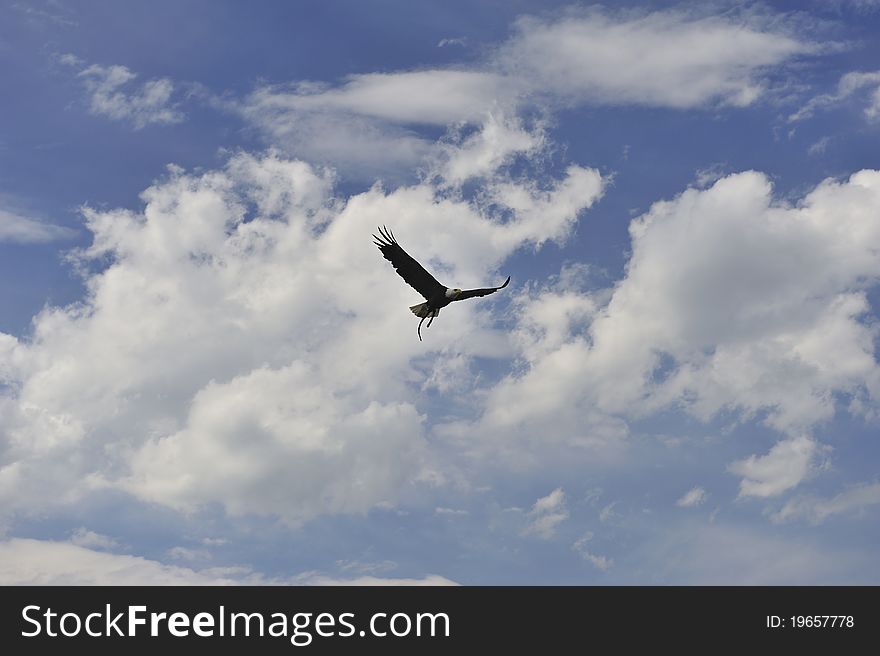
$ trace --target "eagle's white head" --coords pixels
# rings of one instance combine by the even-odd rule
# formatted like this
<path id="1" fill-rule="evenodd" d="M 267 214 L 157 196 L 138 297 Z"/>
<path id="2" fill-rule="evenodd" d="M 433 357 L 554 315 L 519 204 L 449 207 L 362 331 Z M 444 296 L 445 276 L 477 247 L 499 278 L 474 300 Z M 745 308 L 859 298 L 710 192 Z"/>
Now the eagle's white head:
<path id="1" fill-rule="evenodd" d="M 445 293 L 446 297 L 452 299 L 456 298 L 461 294 L 462 290 L 459 288 L 453 288 L 451 289 L 447 289 Z"/>

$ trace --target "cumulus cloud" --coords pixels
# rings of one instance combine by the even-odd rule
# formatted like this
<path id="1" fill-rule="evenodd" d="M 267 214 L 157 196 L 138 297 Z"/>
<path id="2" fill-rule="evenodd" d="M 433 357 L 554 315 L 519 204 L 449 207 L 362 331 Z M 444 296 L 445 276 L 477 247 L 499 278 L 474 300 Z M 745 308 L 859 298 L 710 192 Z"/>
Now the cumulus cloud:
<path id="1" fill-rule="evenodd" d="M 16 212 L 0 208 L 0 242 L 25 243 L 44 243 L 59 240 L 70 239 L 76 235 L 75 231 L 69 228 L 48 223 L 28 217 Z"/>
<path id="2" fill-rule="evenodd" d="M 440 146 L 440 152 L 436 154 L 437 162 L 437 172 L 446 184 L 455 186 L 472 179 L 492 175 L 517 156 L 533 156 L 539 154 L 546 145 L 546 137 L 539 126 L 531 130 L 525 128 L 520 120 L 489 112 L 484 119 L 479 129 L 457 140 L 449 140 Z"/>
<path id="3" fill-rule="evenodd" d="M 625 426 L 617 426 L 614 420 L 645 417 L 665 408 L 676 408 L 706 422 L 723 411 L 743 422 L 757 418 L 792 439 L 785 444 L 807 446 L 800 437 L 834 416 L 842 394 L 851 413 L 870 415 L 880 398 L 880 373 L 874 353 L 875 328 L 864 320 L 870 310 L 866 292 L 880 280 L 880 224 L 874 218 L 880 202 L 880 172 L 864 170 L 843 181 L 827 179 L 793 205 L 774 200 L 767 176 L 753 171 L 729 175 L 705 190 L 689 189 L 673 200 L 659 202 L 631 223 L 632 252 L 624 277 L 607 294 L 592 291 L 540 293 L 524 297 L 518 313 L 518 343 L 525 366 L 488 391 L 479 433 L 503 442 L 518 434 L 525 441 L 558 439 L 573 444 L 613 444 L 626 436 Z"/>
<path id="4" fill-rule="evenodd" d="M 833 515 L 862 512 L 868 507 L 880 504 L 880 483 L 856 485 L 829 499 L 812 496 L 799 496 L 786 502 L 782 508 L 770 515 L 771 519 L 775 522 L 782 522 L 803 519 L 815 525 L 820 524 Z"/>
<path id="5" fill-rule="evenodd" d="M 232 515 L 256 512 L 284 516 L 294 521 L 323 513 L 364 513 L 379 501 L 392 497 L 417 468 L 422 429 L 419 417 L 412 404 L 341 402 L 326 385 L 315 384 L 316 370 L 298 362 L 278 369 L 261 368 L 223 383 L 210 383 L 195 395 L 183 430 L 147 441 L 131 460 L 131 475 L 122 485 L 138 496 L 186 511 L 219 500 Z"/>
<path id="6" fill-rule="evenodd" d="M 678 507 L 693 507 L 701 504 L 706 500 L 707 495 L 704 489 L 698 486 L 691 489 L 675 502 Z"/>
<path id="7" fill-rule="evenodd" d="M 753 456 L 730 464 L 730 471 L 744 477 L 740 485 L 740 497 L 750 496 L 765 497 L 775 496 L 798 485 L 811 471 L 819 446 L 808 437 L 801 436 L 779 442 L 764 456 Z"/>
<path id="8" fill-rule="evenodd" d="M 550 539 L 555 535 L 558 525 L 568 519 L 569 515 L 566 505 L 565 493 L 561 488 L 557 488 L 548 495 L 537 500 L 527 515 L 530 521 L 523 531 L 523 535 L 532 535 L 545 540 Z"/>
<path id="9" fill-rule="evenodd" d="M 174 124 L 184 120 L 184 115 L 178 108 L 172 97 L 175 90 L 173 82 L 167 78 L 152 79 L 138 85 L 135 81 L 138 76 L 125 66 L 118 65 L 104 66 L 96 64 L 84 66 L 85 62 L 72 54 L 64 54 L 59 59 L 61 63 L 81 68 L 78 74 L 90 96 L 89 110 L 92 114 L 106 116 L 112 120 L 129 122 L 137 129 L 141 129 L 151 124 Z"/>
<path id="10" fill-rule="evenodd" d="M 220 169 L 190 175 L 176 168 L 144 192 L 140 209 L 82 210 L 94 241 L 75 255 L 89 293 L 80 303 L 41 311 L 26 338 L 0 334 L 0 500 L 10 512 L 39 512 L 109 490 L 186 513 L 219 509 L 229 515 L 270 515 L 296 527 L 320 515 L 362 514 L 394 504 L 418 486 L 444 484 L 435 450 L 439 445 L 486 456 L 559 453 L 561 444 L 610 453 L 626 442 L 632 421 L 670 410 L 708 421 L 723 414 L 734 422 L 760 419 L 783 436 L 767 453 L 736 461 L 729 470 L 743 478 L 740 496 L 770 497 L 792 489 L 813 472 L 822 448 L 812 434 L 845 403 L 854 414 L 873 412 L 880 390 L 868 291 L 878 280 L 880 172 L 863 170 L 847 180 L 827 180 L 791 204 L 775 198 L 767 176 L 757 172 L 700 174 L 697 188 L 658 203 L 631 223 L 632 252 L 622 280 L 602 290 L 585 265 L 566 264 L 551 281 L 512 285 L 507 295 L 448 310 L 456 319 L 436 321 L 427 344 L 417 343 L 408 310 L 414 294 L 378 256 L 368 237 L 377 224 L 389 223 L 408 250 L 447 283 L 472 287 L 499 277 L 512 253 L 567 240 L 581 212 L 601 197 L 606 182 L 596 170 L 572 164 L 555 179 L 527 180 L 511 173 L 519 157 L 533 162 L 549 150 L 545 128 L 530 110 L 575 105 L 635 105 L 685 109 L 749 105 L 762 96 L 780 67 L 817 48 L 779 28 L 785 21 L 734 15 L 706 19 L 679 11 L 620 13 L 597 9 L 517 21 L 511 38 L 473 67 L 356 75 L 335 84 L 260 86 L 236 109 L 285 153 L 236 154 Z M 139 81 L 125 66 L 93 66 L 67 55 L 91 94 L 91 111 L 140 127 L 182 121 L 171 80 Z M 82 528 L 66 543 L 3 542 L 13 561 L 31 546 L 45 559 L 64 559 L 132 581 L 242 582 L 251 572 L 189 569 L 95 551 L 114 548 L 112 539 Z M 320 163 L 382 171 L 422 166 L 422 182 L 338 198 L 332 171 L 288 157 L 289 153 Z M 550 540 L 570 515 L 560 487 L 523 512 L 524 534 Z M 361 570 L 354 580 L 308 572 L 295 580 L 310 583 L 445 583 L 444 578 L 383 579 Z M 425 398 L 434 392 L 467 399 L 467 414 L 440 416 Z M 502 381 L 472 376 L 475 358 L 503 358 Z M 573 548 L 603 572 L 614 564 L 581 539 Z M 21 580 L 67 580 L 71 573 L 24 566 Z M 688 508 L 704 502 L 706 491 L 696 486 L 675 503 Z M 181 561 L 203 559 L 205 551 L 176 547 L 165 553 Z M 802 500 L 779 516 L 820 516 Z M 496 328 L 496 307 L 510 307 L 504 336 Z M 871 493 L 821 507 L 867 505 Z M 872 77 L 849 80 L 855 90 L 871 90 Z M 436 514 L 450 518 L 469 511 L 437 507 Z M 602 523 L 615 518 L 613 502 L 598 515 Z"/>
<path id="11" fill-rule="evenodd" d="M 343 201 L 334 197 L 331 174 L 269 152 L 265 156 L 234 155 L 223 169 L 191 176 L 176 168 L 143 193 L 141 211 L 83 209 L 92 243 L 75 254 L 89 291 L 86 299 L 72 306 L 47 308 L 34 319 L 34 334 L 26 340 L 0 334 L 0 414 L 4 448 L 0 468 L 0 494 L 6 509 L 34 510 L 77 501 L 87 495 L 113 489 L 187 513 L 217 504 L 231 515 L 266 514 L 296 525 L 322 514 L 361 514 L 380 504 L 395 503 L 406 488 L 436 479 L 426 436 L 425 416 L 417 407 L 423 386 L 436 375 L 413 365 L 435 343 L 451 360 L 501 356 L 488 301 L 454 307 L 455 321 L 436 320 L 429 342 L 418 343 L 408 309 L 414 293 L 377 254 L 369 234 L 387 220 L 410 251 L 450 284 L 471 287 L 499 276 L 498 266 L 518 248 L 566 238 L 580 213 L 602 194 L 599 172 L 575 166 L 539 189 L 507 177 L 489 176 L 480 197 L 467 201 L 428 181 L 386 192 L 378 186 Z M 466 364 L 445 377 L 467 374 Z"/>

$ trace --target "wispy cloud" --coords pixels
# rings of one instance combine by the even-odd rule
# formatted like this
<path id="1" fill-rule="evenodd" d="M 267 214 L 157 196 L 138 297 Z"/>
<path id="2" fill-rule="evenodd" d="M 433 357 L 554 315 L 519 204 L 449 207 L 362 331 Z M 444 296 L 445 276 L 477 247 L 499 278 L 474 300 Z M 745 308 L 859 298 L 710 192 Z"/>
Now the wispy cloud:
<path id="1" fill-rule="evenodd" d="M 352 75 L 337 84 L 298 81 L 289 85 L 268 85 L 258 88 L 244 102 L 232 105 L 275 143 L 311 160 L 385 167 L 417 166 L 433 153 L 430 143 L 411 130 L 415 126 L 446 126 L 464 123 L 483 125 L 488 115 L 517 117 L 525 107 L 552 111 L 570 105 L 604 106 L 637 105 L 683 109 L 746 106 L 756 102 L 769 87 L 768 72 L 794 59 L 817 52 L 817 45 L 786 32 L 779 17 L 740 16 L 706 17 L 669 9 L 641 15 L 593 8 L 550 18 L 523 17 L 514 24 L 513 35 L 478 63 L 442 68 Z M 442 39 L 437 46 L 458 45 L 457 39 Z"/>
<path id="2" fill-rule="evenodd" d="M 53 241 L 70 239 L 77 235 L 75 230 L 65 227 L 52 224 L 25 216 L 17 212 L 10 211 L 0 208 L 0 242 L 29 243 L 44 243 Z"/>
<path id="3" fill-rule="evenodd" d="M 165 125 L 179 123 L 185 119 L 184 115 L 173 98 L 175 89 L 172 81 L 167 78 L 152 79 L 139 84 L 135 82 L 137 75 L 125 66 L 118 65 L 104 66 L 96 64 L 88 65 L 73 54 L 66 54 L 59 57 L 61 63 L 82 69 L 76 74 L 90 94 L 89 107 L 90 113 L 107 117 L 112 120 L 129 122 L 135 129 L 142 129 L 151 124 Z"/>
<path id="4" fill-rule="evenodd" d="M 743 476 L 740 486 L 740 496 L 772 497 L 798 485 L 810 472 L 819 449 L 815 441 L 805 436 L 801 436 L 779 442 L 764 456 L 753 455 L 748 458 L 731 464 L 729 468 L 731 472 Z"/>
<path id="5" fill-rule="evenodd" d="M 555 535 L 557 526 L 569 518 L 569 513 L 566 506 L 565 492 L 561 488 L 557 488 L 546 496 L 538 499 L 528 513 L 529 523 L 523 531 L 523 535 L 532 535 L 545 540 L 550 539 Z"/>
<path id="6" fill-rule="evenodd" d="M 814 97 L 798 110 L 790 115 L 788 120 L 792 122 L 806 119 L 812 117 L 816 112 L 828 110 L 841 105 L 848 100 L 854 97 L 863 97 L 864 106 L 863 113 L 866 118 L 870 120 L 880 118 L 880 71 L 872 72 L 853 72 L 847 73 L 841 77 L 838 83 L 836 92 L 823 94 Z"/>
<path id="7" fill-rule="evenodd" d="M 631 104 L 680 108 L 702 107 L 720 104 L 744 106 L 755 102 L 766 89 L 766 70 L 795 57 L 816 52 L 817 46 L 780 30 L 778 24 L 752 16 L 702 17 L 677 10 L 660 11 L 636 16 L 593 8 L 556 19 L 524 17 L 517 22 L 515 35 L 500 50 L 497 63 L 501 70 L 526 81 L 531 90 L 573 103 L 609 105 Z"/>
<path id="8" fill-rule="evenodd" d="M 599 570 L 604 572 L 610 570 L 613 566 L 613 560 L 607 556 L 595 554 L 590 550 L 589 546 L 594 536 L 592 532 L 588 532 L 572 545 L 572 549 L 578 553 L 583 559 L 590 563 Z"/>
<path id="9" fill-rule="evenodd" d="M 310 573 L 295 578 L 295 583 L 299 585 L 320 586 L 401 586 L 405 587 L 416 586 L 456 586 L 460 584 L 445 577 L 437 575 L 427 575 L 422 578 L 386 578 L 371 576 L 365 576 L 353 578 L 338 578 L 316 573 Z"/>
<path id="10" fill-rule="evenodd" d="M 437 47 L 441 48 L 451 46 L 464 46 L 466 43 L 466 38 L 462 37 L 453 37 L 449 38 L 443 38 L 437 43 Z"/>
<path id="11" fill-rule="evenodd" d="M 482 186 L 486 196 L 435 201 L 442 189 L 432 180 L 387 192 L 376 186 L 339 203 L 334 197 L 333 174 L 273 153 L 255 156 L 239 152 L 222 169 L 190 175 L 177 168 L 143 193 L 144 211 L 84 209 L 92 243 L 76 255 L 84 263 L 112 257 L 114 266 L 88 274 L 89 295 L 85 303 L 40 314 L 34 325 L 41 338 L 31 343 L 5 336 L 0 367 L 14 384 L 0 388 L 0 426 L 15 439 L 18 462 L 34 461 L 34 467 L 8 463 L 0 469 L 0 505 L 43 505 L 63 488 L 68 499 L 98 488 L 122 489 L 135 497 L 185 511 L 219 503 L 230 515 L 269 514 L 295 526 L 322 515 L 362 514 L 382 503 L 396 504 L 408 490 L 440 481 L 418 404 L 420 385 L 411 386 L 411 360 L 426 353 L 399 311 L 412 303 L 412 293 L 370 245 L 369 233 L 393 214 L 395 234 L 426 262 L 434 260 L 449 280 L 476 281 L 495 279 L 498 266 L 518 249 L 550 238 L 565 240 L 581 212 L 602 194 L 602 178 L 596 170 L 573 166 L 538 189 L 509 177 L 490 175 Z M 462 304 L 454 322 L 436 322 L 432 330 L 470 336 L 439 341 L 449 358 L 497 357 L 498 343 L 484 306 Z M 105 444 L 101 457 L 70 461 L 69 452 L 85 442 Z M 550 532 L 557 519 L 534 517 Z M 471 379 L 466 367 L 446 374 Z"/>
<path id="12" fill-rule="evenodd" d="M 700 505 L 707 499 L 707 495 L 705 491 L 702 487 L 694 487 L 676 501 L 676 505 L 680 507 L 692 507 Z"/>
<path id="13" fill-rule="evenodd" d="M 107 550 L 116 548 L 120 545 L 114 538 L 88 530 L 84 527 L 79 527 L 71 533 L 70 542 L 73 544 L 81 547 L 93 549 Z"/>
<path id="14" fill-rule="evenodd" d="M 798 519 L 804 519 L 813 524 L 820 524 L 832 516 L 861 511 L 871 506 L 880 504 L 880 483 L 856 485 L 831 498 L 820 498 L 813 496 L 800 496 L 790 500 L 779 510 L 769 515 L 774 522 L 783 522 Z"/>
<path id="15" fill-rule="evenodd" d="M 830 137 L 826 136 L 821 138 L 809 146 L 807 151 L 809 155 L 814 156 L 819 156 L 824 155 L 827 149 L 830 142 Z"/>
<path id="16" fill-rule="evenodd" d="M 38 2 L 16 2 L 11 5 L 13 9 L 22 13 L 27 19 L 37 22 L 47 22 L 62 27 L 70 28 L 78 26 L 79 22 L 75 18 L 74 9 L 59 2 L 52 2 L 51 0 L 40 7 Z"/>

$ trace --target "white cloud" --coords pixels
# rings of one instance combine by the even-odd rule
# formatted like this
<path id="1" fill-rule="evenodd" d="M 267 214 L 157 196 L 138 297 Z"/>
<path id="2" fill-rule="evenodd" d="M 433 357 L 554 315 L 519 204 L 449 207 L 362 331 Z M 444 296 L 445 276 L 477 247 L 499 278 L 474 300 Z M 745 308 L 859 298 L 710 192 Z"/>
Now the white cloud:
<path id="1" fill-rule="evenodd" d="M 438 42 L 437 47 L 445 47 L 453 45 L 462 46 L 466 44 L 466 37 L 453 37 L 451 38 L 443 38 Z"/>
<path id="2" fill-rule="evenodd" d="M 618 516 L 614 509 L 618 502 L 616 501 L 608 504 L 602 508 L 599 514 L 600 521 L 604 523 Z"/>
<path id="3" fill-rule="evenodd" d="M 397 568 L 397 563 L 387 560 L 379 562 L 367 562 L 347 560 L 337 560 L 335 564 L 342 571 L 348 573 L 367 574 L 372 575 L 392 571 Z"/>
<path id="4" fill-rule="evenodd" d="M 141 129 L 151 124 L 174 124 L 184 120 L 184 116 L 172 99 L 174 83 L 168 78 L 151 79 L 139 85 L 134 82 L 138 75 L 123 65 L 104 66 L 93 64 L 84 67 L 79 71 L 78 76 L 90 94 L 90 112 L 95 115 L 103 115 L 113 120 L 130 122 L 136 129 Z M 59 57 L 59 61 L 64 64 L 81 68 L 85 62 L 74 55 L 66 54 Z"/>
<path id="5" fill-rule="evenodd" d="M 726 174 L 726 164 L 722 163 L 715 163 L 704 168 L 697 170 L 695 184 L 696 187 L 702 189 L 712 185 Z"/>
<path id="6" fill-rule="evenodd" d="M 456 586 L 460 584 L 447 578 L 437 575 L 427 575 L 422 578 L 383 578 L 371 576 L 364 576 L 351 579 L 342 579 L 316 574 L 309 574 L 297 578 L 296 583 L 300 585 L 335 586 L 430 586 L 434 587 L 441 586 Z"/>
<path id="7" fill-rule="evenodd" d="M 819 156 L 824 155 L 830 142 L 830 138 L 827 136 L 821 138 L 809 146 L 807 153 L 812 156 Z"/>
<path id="8" fill-rule="evenodd" d="M 880 200 L 880 172 L 862 171 L 843 183 L 827 179 L 792 208 L 773 201 L 766 177 L 750 172 L 728 176 L 705 191 L 689 190 L 673 201 L 656 203 L 647 214 L 631 223 L 633 254 L 624 280 L 616 289 L 607 309 L 592 326 L 594 366 L 611 376 L 609 387 L 599 392 L 599 402 L 610 409 L 635 400 L 643 391 L 653 395 L 655 403 L 682 402 L 695 415 L 706 420 L 724 408 L 742 407 L 750 415 L 763 408 L 770 410 L 766 422 L 782 431 L 798 432 L 833 414 L 832 390 L 880 392 L 869 329 L 857 319 L 867 308 L 862 286 L 880 276 L 880 262 L 872 252 L 880 232 L 868 216 Z M 674 360 L 665 378 L 653 378 L 663 352 Z"/>
<path id="9" fill-rule="evenodd" d="M 228 585 L 252 583 L 259 583 L 260 579 L 251 575 L 244 570 L 233 568 L 197 571 L 183 567 L 171 566 L 137 556 L 113 554 L 94 550 L 70 543 L 17 538 L 0 542 L 0 582 L 4 585 L 105 585 L 124 586 L 147 585 Z"/>
<path id="10" fill-rule="evenodd" d="M 790 500 L 778 511 L 771 514 L 771 519 L 775 522 L 782 522 L 797 519 L 804 519 L 813 524 L 820 524 L 833 515 L 852 513 L 856 511 L 862 511 L 867 507 L 880 504 L 880 483 L 873 483 L 854 486 L 829 499 L 818 498 L 811 496 L 800 496 Z"/>
<path id="11" fill-rule="evenodd" d="M 297 363 L 277 369 L 258 369 L 223 384 L 211 382 L 195 395 L 183 430 L 147 442 L 131 459 L 131 476 L 122 485 L 140 497 L 187 511 L 219 500 L 231 514 L 259 513 L 283 516 L 294 522 L 323 513 L 363 513 L 385 498 L 392 498 L 419 466 L 418 454 L 422 446 L 420 418 L 411 404 L 340 401 L 325 384 L 316 384 L 316 369 Z"/>
<path id="12" fill-rule="evenodd" d="M 705 490 L 701 487 L 698 486 L 691 489 L 675 502 L 678 507 L 692 507 L 700 505 L 706 500 L 707 496 Z"/>
<path id="13" fill-rule="evenodd" d="M 843 3 L 851 6 L 858 11 L 864 12 L 868 13 L 868 12 L 880 10 L 880 0 L 839 0 Z"/>
<path id="14" fill-rule="evenodd" d="M 360 173 L 363 169 L 369 172 L 366 177 L 370 179 L 390 176 L 401 170 L 409 170 L 428 158 L 432 150 L 430 142 L 408 129 L 358 116 L 345 115 L 331 112 L 307 114 L 267 115 L 263 107 L 248 109 L 247 118 L 266 134 L 269 142 L 295 156 L 324 165 L 331 165 L 342 172 L 365 177 Z"/>
<path id="15" fill-rule="evenodd" d="M 458 584 L 442 576 L 428 574 L 422 578 L 383 578 L 372 576 L 339 579 L 309 572 L 284 579 L 268 579 L 246 567 L 216 567 L 197 570 L 185 567 L 167 564 L 137 556 L 115 554 L 95 550 L 66 542 L 14 538 L 0 542 L 0 585 L 93 585 L 138 586 L 175 585 L 181 586 L 246 585 L 327 585 L 362 586 L 445 586 Z"/>
<path id="16" fill-rule="evenodd" d="M 802 436 L 778 442 L 767 455 L 761 456 L 752 455 L 746 459 L 732 463 L 729 468 L 731 472 L 744 477 L 740 484 L 740 496 L 770 497 L 775 496 L 798 485 L 812 471 L 819 447 L 812 439 Z"/>
<path id="17" fill-rule="evenodd" d="M 47 2 L 44 9 L 34 5 L 37 3 L 27 3 L 15 2 L 10 5 L 12 9 L 19 12 L 30 21 L 37 23 L 47 22 L 65 28 L 75 28 L 80 24 L 75 18 L 76 14 L 74 8 L 64 6 L 61 2 Z"/>
<path id="18" fill-rule="evenodd" d="M 190 176 L 176 168 L 142 194 L 143 210 L 83 210 L 94 241 L 76 256 L 93 271 L 97 261 L 106 267 L 85 275 L 89 295 L 76 306 L 47 308 L 35 318 L 32 339 L 0 335 L 0 374 L 9 385 L 0 390 L 0 427 L 6 447 L 0 462 L 0 496 L 6 509 L 40 511 L 107 490 L 119 490 L 188 513 L 217 503 L 231 515 L 262 514 L 297 524 L 322 514 L 363 513 L 380 504 L 395 504 L 411 486 L 435 485 L 444 481 L 425 438 L 424 416 L 416 406 L 433 371 L 412 365 L 434 347 L 460 366 L 445 377 L 466 375 L 468 357 L 499 357 L 509 351 L 493 330 L 492 299 L 449 308 L 432 326 L 429 340 L 419 343 L 408 308 L 415 294 L 379 255 L 369 235 L 387 221 L 406 248 L 449 284 L 470 287 L 501 279 L 497 267 L 518 248 L 567 237 L 580 211 L 601 195 L 602 181 L 597 171 L 572 166 L 562 179 L 538 189 L 520 186 L 505 176 L 488 176 L 483 195 L 471 201 L 442 194 L 430 181 L 386 192 L 377 186 L 342 202 L 332 196 L 332 177 L 305 164 L 270 153 L 264 156 L 235 155 L 223 169 Z M 484 198 L 511 205 L 501 219 Z"/>
<path id="19" fill-rule="evenodd" d="M 594 554 L 586 550 L 580 552 L 581 556 L 595 567 L 601 571 L 607 571 L 612 568 L 614 563 L 612 559 L 606 556 Z"/>
<path id="20" fill-rule="evenodd" d="M 442 126 L 456 122 L 479 120 L 490 108 L 504 101 L 504 90 L 498 77 L 485 72 L 447 69 L 424 70 L 393 73 L 375 73 L 352 76 L 341 86 L 329 87 L 300 84 L 292 90 L 265 87 L 255 92 L 250 101 L 252 105 L 272 113 L 277 118 L 286 112 L 301 113 L 335 111 L 372 117 L 402 123 L 430 124 Z"/>
<path id="21" fill-rule="evenodd" d="M 70 239 L 76 235 L 75 231 L 69 228 L 48 223 L 24 216 L 18 213 L 0 208 L 0 242 L 27 243 L 43 243 L 52 241 Z"/>
<path id="22" fill-rule="evenodd" d="M 537 500 L 527 515 L 529 523 L 523 531 L 523 535 L 532 535 L 545 540 L 554 538 L 558 525 L 568 519 L 569 513 L 566 507 L 565 493 L 561 488 L 557 488 L 548 495 Z"/>
<path id="23" fill-rule="evenodd" d="M 166 554 L 171 560 L 193 562 L 206 561 L 210 559 L 211 555 L 209 551 L 202 549 L 196 549 L 180 546 L 176 546 L 166 550 Z"/>
<path id="24" fill-rule="evenodd" d="M 864 170 L 843 181 L 827 179 L 792 206 L 775 200 L 767 177 L 755 171 L 729 175 L 705 190 L 689 189 L 673 200 L 654 203 L 649 212 L 631 222 L 632 252 L 624 278 L 607 292 L 543 290 L 525 297 L 518 310 L 517 344 L 525 366 L 489 390 L 477 435 L 506 444 L 516 436 L 534 447 L 552 440 L 610 448 L 627 436 L 625 419 L 646 417 L 662 409 L 677 408 L 705 422 L 725 411 L 735 420 L 748 421 L 760 415 L 767 425 L 791 437 L 806 434 L 835 414 L 839 393 L 856 400 L 845 407 L 856 414 L 870 414 L 880 399 L 880 371 L 874 355 L 875 328 L 862 319 L 870 310 L 865 291 L 880 280 L 880 223 L 873 219 L 880 204 L 880 172 Z"/>
<path id="25" fill-rule="evenodd" d="M 83 527 L 78 527 L 71 535 L 70 542 L 80 547 L 105 550 L 117 548 L 119 545 L 116 540 L 108 536 L 91 531 Z"/>
<path id="26" fill-rule="evenodd" d="M 861 92 L 867 91 L 867 103 L 863 111 L 866 118 L 872 120 L 880 117 L 880 71 L 868 72 L 855 71 L 844 74 L 839 81 L 835 93 L 821 94 L 812 98 L 801 108 L 789 116 L 789 121 L 797 121 L 809 118 L 819 110 L 825 110 L 838 106 L 850 98 L 857 95 Z"/>
<path id="27" fill-rule="evenodd" d="M 573 12 L 560 19 L 521 18 L 517 23 L 515 36 L 501 48 L 498 58 L 502 70 L 525 81 L 533 91 L 578 104 L 633 104 L 679 108 L 699 107 L 719 103 L 741 106 L 753 103 L 764 90 L 766 69 L 815 50 L 815 46 L 782 32 L 768 20 L 752 17 L 698 17 L 676 10 L 660 11 L 644 15 L 591 9 L 583 12 Z"/>
<path id="28" fill-rule="evenodd" d="M 880 0 L 828 0 L 827 5 L 832 8 L 838 11 L 851 10 L 858 14 L 869 14 L 880 9 Z"/>
<path id="29" fill-rule="evenodd" d="M 572 549 L 578 553 L 585 560 L 601 571 L 605 572 L 609 570 L 613 567 L 613 559 L 602 555 L 593 554 L 588 548 L 588 544 L 592 541 L 593 535 L 591 532 L 587 532 L 583 537 L 579 539 L 572 545 Z"/>
<path id="30" fill-rule="evenodd" d="M 447 184 L 458 185 L 470 179 L 494 174 L 504 165 L 517 155 L 533 155 L 539 153 L 546 145 L 545 136 L 540 129 L 530 131 L 524 128 L 519 120 L 507 119 L 500 115 L 489 113 L 484 119 L 480 128 L 461 141 L 444 144 L 439 157 L 441 161 L 438 172 Z"/>
<path id="31" fill-rule="evenodd" d="M 412 131 L 411 127 L 417 125 L 448 125 L 464 121 L 480 121 L 493 109 L 504 111 L 506 93 L 495 74 L 447 69 L 353 76 L 337 87 L 317 84 L 301 83 L 291 87 L 262 87 L 253 92 L 239 108 L 245 118 L 260 129 L 273 143 L 300 157 L 319 163 L 330 163 L 347 171 L 356 171 L 366 167 L 372 175 L 385 175 L 425 163 L 435 150 L 432 142 Z"/>
<path id="32" fill-rule="evenodd" d="M 643 105 L 677 108 L 713 107 L 722 104 L 740 106 L 752 104 L 768 88 L 767 73 L 802 55 L 817 51 L 816 45 L 788 35 L 779 16 L 757 15 L 698 17 L 675 9 L 639 15 L 593 8 L 550 18 L 523 17 L 514 24 L 514 35 L 495 49 L 491 56 L 470 66 L 352 75 L 337 84 L 307 82 L 259 87 L 236 109 L 272 141 L 296 156 L 354 171 L 367 167 L 371 175 L 389 175 L 398 170 L 421 167 L 437 153 L 433 144 L 413 131 L 418 126 L 484 125 L 467 161 L 491 159 L 500 144 L 479 143 L 491 137 L 506 142 L 502 148 L 530 148 L 529 137 L 507 131 L 492 136 L 492 116 L 517 117 L 523 107 L 557 108 L 561 105 Z M 444 39 L 438 45 L 449 45 L 457 41 Z M 463 174 L 452 165 L 452 177 Z"/>

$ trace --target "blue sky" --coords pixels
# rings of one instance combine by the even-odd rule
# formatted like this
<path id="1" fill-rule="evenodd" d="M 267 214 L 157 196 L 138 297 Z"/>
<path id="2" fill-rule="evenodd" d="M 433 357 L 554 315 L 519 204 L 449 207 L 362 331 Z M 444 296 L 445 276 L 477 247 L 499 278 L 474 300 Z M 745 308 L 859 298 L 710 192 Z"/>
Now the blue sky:
<path id="1" fill-rule="evenodd" d="M 777 584 L 878 583 L 878 280 L 880 276 L 880 4 L 872 1 L 717 3 L 418 2 L 72 3 L 57 1 L 0 3 L 0 78 L 4 86 L 0 154 L 0 577 L 2 583 Z M 478 287 L 512 277 L 511 286 L 492 297 L 451 305 L 418 340 L 409 306 L 420 300 L 372 246 L 377 224 L 391 226 L 403 246 L 449 286 Z"/>

